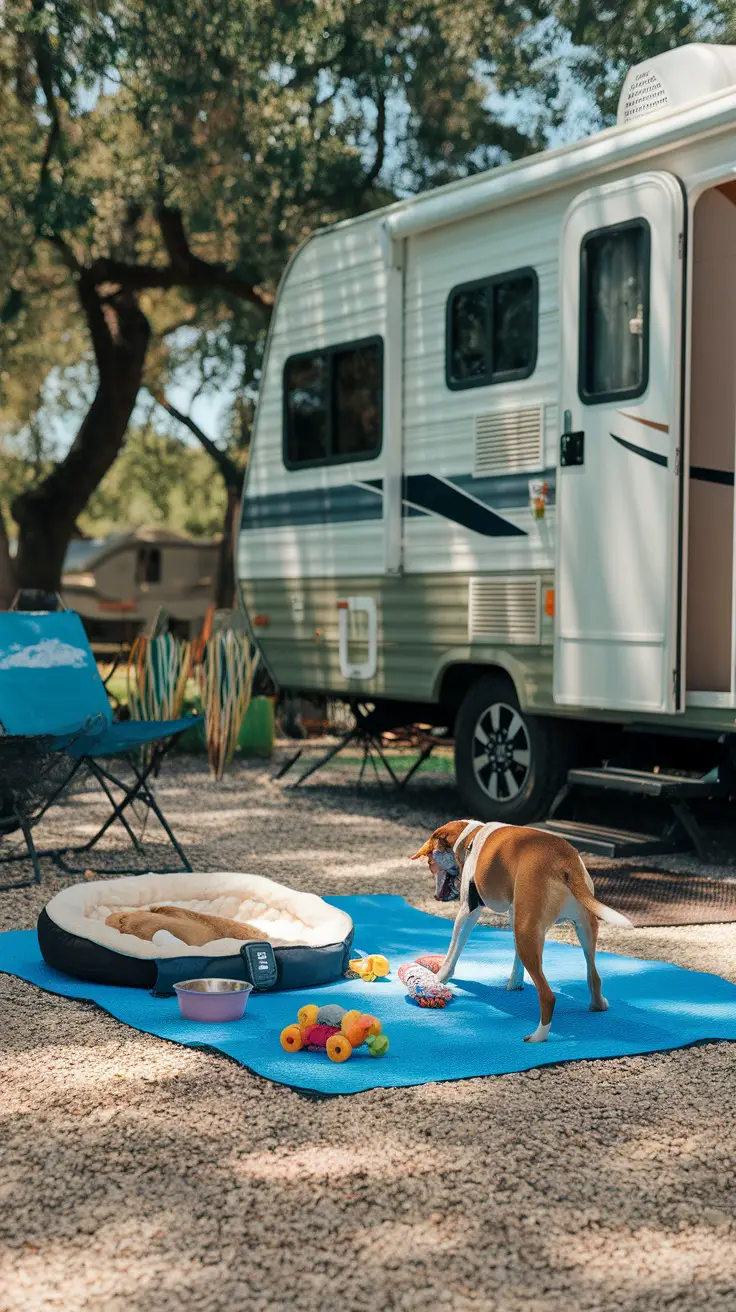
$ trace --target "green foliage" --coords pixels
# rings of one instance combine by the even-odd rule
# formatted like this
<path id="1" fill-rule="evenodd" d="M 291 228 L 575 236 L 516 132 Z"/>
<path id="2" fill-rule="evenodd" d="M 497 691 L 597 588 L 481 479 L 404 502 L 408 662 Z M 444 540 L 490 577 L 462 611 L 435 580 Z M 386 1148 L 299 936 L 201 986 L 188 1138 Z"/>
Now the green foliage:
<path id="1" fill-rule="evenodd" d="M 695 38 L 729 39 L 735 23 L 728 0 L 638 0 L 618 8 L 600 0 L 541 2 L 452 0 L 137 0 L 4 0 L 0 51 L 0 435 L 21 435 L 47 457 L 50 443 L 38 416 L 84 406 L 95 371 L 88 329 L 77 295 L 81 270 L 101 295 L 120 285 L 137 296 L 154 329 L 145 379 L 160 397 L 174 377 L 193 377 L 202 390 L 234 389 L 241 411 L 257 392 L 270 304 L 288 256 L 312 229 L 540 148 L 566 116 L 571 95 L 582 86 L 603 123 L 610 121 L 624 69 L 645 56 Z M 242 453 L 249 429 L 240 412 L 220 439 Z M 140 434 L 132 436 L 120 459 L 122 468 L 135 447 L 142 469 L 150 454 Z M 108 479 L 89 509 L 93 517 L 113 494 Z M 116 470 L 115 497 L 129 496 Z"/>
<path id="2" fill-rule="evenodd" d="M 174 438 L 155 432 L 149 426 L 131 429 L 120 456 L 89 502 L 85 513 L 80 519 L 80 527 L 91 536 L 103 536 L 121 527 L 163 525 L 197 535 L 208 536 L 221 532 L 226 502 L 225 490 L 220 480 L 212 478 L 212 463 L 204 452 L 195 447 L 185 446 Z"/>
<path id="3" fill-rule="evenodd" d="M 102 537 L 121 528 L 162 525 L 199 536 L 210 536 L 221 532 L 226 504 L 225 486 L 212 475 L 212 464 L 207 455 L 195 446 L 186 446 L 172 437 L 158 433 L 148 427 L 137 427 L 130 430 L 120 456 L 91 499 L 79 522 L 80 529 L 89 536 Z M 10 507 L 15 496 L 49 472 L 53 464 L 47 459 L 36 462 L 19 453 L 0 451 L 0 510 L 11 530 Z"/>

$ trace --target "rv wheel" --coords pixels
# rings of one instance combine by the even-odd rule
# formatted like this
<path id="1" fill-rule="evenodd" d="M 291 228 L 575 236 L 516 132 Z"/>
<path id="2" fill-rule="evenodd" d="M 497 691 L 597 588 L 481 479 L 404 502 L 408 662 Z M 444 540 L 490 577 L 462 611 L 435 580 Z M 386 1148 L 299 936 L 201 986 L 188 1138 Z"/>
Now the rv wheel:
<path id="1" fill-rule="evenodd" d="M 457 784 L 472 818 L 522 823 L 544 818 L 554 797 L 565 782 L 569 763 L 569 728 L 553 720 L 533 717 L 521 712 L 516 696 L 508 682 L 492 676 L 480 681 L 470 688 L 458 712 L 455 729 L 455 768 Z"/>

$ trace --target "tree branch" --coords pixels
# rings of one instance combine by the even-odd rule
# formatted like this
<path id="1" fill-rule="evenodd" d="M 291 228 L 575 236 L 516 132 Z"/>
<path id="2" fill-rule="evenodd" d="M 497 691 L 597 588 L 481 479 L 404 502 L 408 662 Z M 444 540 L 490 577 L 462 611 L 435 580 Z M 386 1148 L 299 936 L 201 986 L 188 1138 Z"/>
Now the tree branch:
<path id="1" fill-rule="evenodd" d="M 77 276 L 81 276 L 84 271 L 83 267 L 75 255 L 70 245 L 58 233 L 52 232 L 46 234 L 46 239 L 58 252 L 63 262 L 69 271 Z"/>
<path id="2" fill-rule="evenodd" d="M 186 327 L 192 327 L 194 322 L 192 315 L 176 320 L 160 331 L 157 335 L 160 339 L 164 340 Z"/>
<path id="3" fill-rule="evenodd" d="M 376 182 L 382 169 L 385 157 L 386 137 L 386 96 L 384 92 L 380 92 L 377 101 L 377 116 L 375 136 L 376 144 L 376 151 L 373 163 L 363 179 L 361 191 L 365 192 Z"/>
<path id="4" fill-rule="evenodd" d="M 180 210 L 162 204 L 157 207 L 156 215 L 165 248 L 169 257 L 171 267 L 186 270 L 194 258 L 191 251 L 184 226 L 182 215 Z"/>
<path id="5" fill-rule="evenodd" d="M 131 264 L 124 261 L 103 257 L 96 259 L 86 270 L 93 284 L 113 283 L 134 291 L 153 289 L 171 289 L 177 287 L 218 289 L 251 303 L 269 317 L 273 307 L 273 298 L 248 281 L 229 271 L 225 266 L 204 261 L 192 255 L 186 267 Z"/>
<path id="6" fill-rule="evenodd" d="M 192 433 L 217 466 L 227 488 L 235 491 L 239 490 L 243 476 L 242 472 L 233 460 L 207 436 L 191 417 L 180 411 L 169 402 L 163 393 L 151 392 L 154 398 L 163 409 Z"/>
<path id="7" fill-rule="evenodd" d="M 42 190 L 45 185 L 50 163 L 61 139 L 61 124 L 54 86 L 52 57 L 47 37 L 43 34 L 38 36 L 34 44 L 34 52 L 37 74 L 51 123 L 40 171 L 39 186 Z"/>
<path id="8" fill-rule="evenodd" d="M 90 278 L 88 273 L 78 260 L 69 244 L 58 233 L 48 235 L 47 240 L 58 252 L 63 262 L 73 275 L 78 297 L 86 319 L 101 379 L 104 373 L 114 367 L 114 346 L 112 334 L 105 316 L 105 303 L 116 298 L 103 298 L 99 296 L 95 284 Z"/>

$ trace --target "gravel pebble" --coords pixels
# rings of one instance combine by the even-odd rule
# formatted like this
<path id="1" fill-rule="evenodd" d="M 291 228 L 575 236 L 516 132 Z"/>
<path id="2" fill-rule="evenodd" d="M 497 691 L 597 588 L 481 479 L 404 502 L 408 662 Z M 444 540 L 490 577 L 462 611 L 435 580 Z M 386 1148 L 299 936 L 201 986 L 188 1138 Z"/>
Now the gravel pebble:
<path id="1" fill-rule="evenodd" d="M 49 995 L 0 975 L 0 1312 L 176 1312 L 269 1312 L 292 1308 L 325 1312 L 421 1312 L 434 1305 L 453 1312 L 558 1312 L 562 1308 L 729 1312 L 736 1307 L 736 1087 L 733 1046 L 721 1042 L 673 1052 L 400 1090 L 377 1090 L 344 1099 L 312 1100 L 253 1076 L 222 1057 L 171 1045 L 122 1026 L 93 1007 Z M 239 763 L 217 788 L 202 766 L 182 758 L 168 765 L 159 784 L 161 799 L 196 868 L 252 870 L 321 894 L 395 892 L 432 914 L 455 914 L 434 901 L 428 876 L 407 860 L 432 827 L 464 810 L 446 781 L 421 777 L 404 795 L 372 785 L 356 790 L 349 769 L 336 768 L 320 785 L 286 793 L 263 764 Z M 601 947 L 736 978 L 736 929 L 730 924 L 669 929 L 601 930 Z M 46 861 L 42 887 L 0 894 L 0 929 L 31 927 L 42 905 L 68 881 Z M 97 807 L 91 794 L 51 813 L 43 841 L 87 833 Z M 148 868 L 171 860 L 151 821 Z M 121 854 L 113 847 L 94 861 L 97 869 Z"/>

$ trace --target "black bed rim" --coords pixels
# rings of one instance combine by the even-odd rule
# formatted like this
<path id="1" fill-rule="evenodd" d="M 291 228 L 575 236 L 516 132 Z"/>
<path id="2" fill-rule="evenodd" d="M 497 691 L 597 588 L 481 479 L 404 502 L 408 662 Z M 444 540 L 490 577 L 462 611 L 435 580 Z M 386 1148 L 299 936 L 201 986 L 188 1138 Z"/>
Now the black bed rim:
<path id="1" fill-rule="evenodd" d="M 65 930 L 56 923 L 44 908 L 38 917 L 37 930 L 40 950 L 46 964 L 66 975 L 96 983 L 152 989 L 156 986 L 158 971 L 155 959 L 132 957 L 95 943 L 91 940 Z M 278 981 L 273 991 L 314 987 L 336 981 L 346 974 L 353 938 L 353 930 L 340 942 L 315 948 L 299 945 L 273 948 L 278 970 Z M 191 977 L 192 957 L 166 959 L 170 962 L 182 960 L 182 978 Z M 220 958 L 225 963 L 233 958 Z"/>

